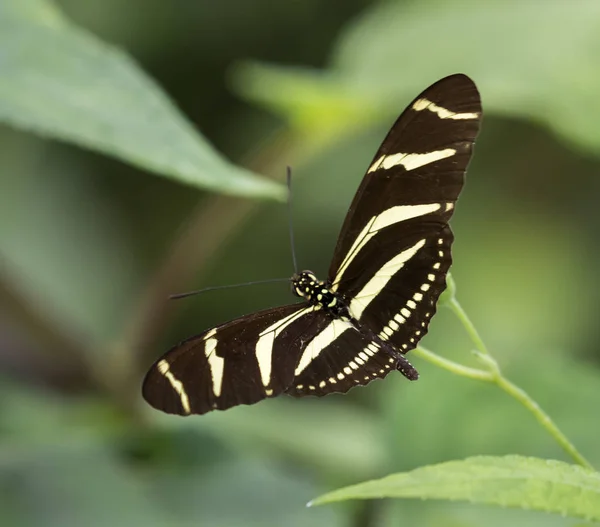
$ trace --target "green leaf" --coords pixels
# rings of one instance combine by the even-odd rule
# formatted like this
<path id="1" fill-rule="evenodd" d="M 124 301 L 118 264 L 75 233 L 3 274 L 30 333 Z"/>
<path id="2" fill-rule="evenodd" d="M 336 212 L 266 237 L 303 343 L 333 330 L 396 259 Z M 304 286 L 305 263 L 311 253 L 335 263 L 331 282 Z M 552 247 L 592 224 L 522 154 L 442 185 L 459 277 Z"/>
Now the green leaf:
<path id="1" fill-rule="evenodd" d="M 339 97 L 344 106 L 335 113 L 341 121 L 337 129 L 340 133 L 356 130 L 348 125 L 363 127 L 380 119 L 382 114 L 396 115 L 410 99 L 429 84 L 449 74 L 463 72 L 473 77 L 481 90 L 485 115 L 500 114 L 536 121 L 578 147 L 600 154 L 600 127 L 596 117 L 600 112 L 600 69 L 596 67 L 600 40 L 600 3 L 595 0 L 583 0 L 568 5 L 560 1 L 548 2 L 541 8 L 538 0 L 526 0 L 516 3 L 493 0 L 478 3 L 438 0 L 427 2 L 378 2 L 342 34 L 333 53 L 332 64 L 327 72 L 299 72 L 298 68 L 239 68 L 240 79 L 252 80 L 246 84 L 237 81 L 236 88 L 246 96 L 282 114 L 307 134 L 315 133 L 319 125 L 310 117 L 329 112 L 330 101 Z M 324 87 L 327 96 L 315 97 L 312 93 Z M 269 84 L 289 89 L 268 90 L 264 88 Z M 300 80 L 301 88 L 294 87 L 294 81 Z"/>
<path id="2" fill-rule="evenodd" d="M 340 40 L 335 59 L 335 69 L 347 77 L 350 82 L 383 94 L 387 90 L 397 90 L 415 93 L 429 82 L 455 72 L 464 72 L 474 77 L 482 92 L 485 111 L 534 119 L 581 147 L 600 152 L 600 137 L 597 116 L 600 111 L 600 102 L 596 95 L 600 90 L 600 71 L 595 66 L 600 45 L 600 3 L 594 0 L 584 0 L 568 5 L 560 1 L 546 2 L 542 9 L 538 0 L 526 0 L 515 4 L 498 0 L 475 3 L 438 1 L 424 3 L 379 3 L 358 23 L 351 27 Z"/>
<path id="3" fill-rule="evenodd" d="M 375 480 L 343 488 L 326 494 L 312 501 L 310 505 L 357 499 L 390 498 L 412 498 L 456 500 L 557 513 L 567 516 L 582 518 L 588 520 L 600 520 L 600 473 L 562 462 L 517 456 L 496 457 L 482 456 L 418 468 L 409 472 L 394 474 L 379 480 Z"/>
<path id="4" fill-rule="evenodd" d="M 369 122 L 382 115 L 381 106 L 366 94 L 363 96 L 342 80 L 333 75 L 325 75 L 318 71 L 307 68 L 285 68 L 248 61 L 239 64 L 232 69 L 231 80 L 233 89 L 243 98 L 276 112 L 285 118 L 293 129 L 306 132 L 312 142 L 325 142 L 358 127 L 360 123 Z"/>
<path id="5" fill-rule="evenodd" d="M 198 187 L 229 194 L 258 197 L 281 198 L 285 195 L 283 187 L 253 174 L 228 162 L 207 143 L 162 91 L 126 54 L 69 23 L 48 0 L 8 0 L 0 5 L 0 119 L 15 127 L 69 142 L 116 157 L 150 171 Z"/>

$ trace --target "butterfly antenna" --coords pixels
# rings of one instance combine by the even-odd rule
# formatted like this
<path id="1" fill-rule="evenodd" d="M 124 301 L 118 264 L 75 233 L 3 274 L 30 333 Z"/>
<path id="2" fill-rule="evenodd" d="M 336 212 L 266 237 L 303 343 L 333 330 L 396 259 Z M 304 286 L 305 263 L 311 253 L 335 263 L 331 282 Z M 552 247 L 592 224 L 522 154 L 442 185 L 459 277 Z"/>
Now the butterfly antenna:
<path id="1" fill-rule="evenodd" d="M 179 299 L 200 294 L 208 291 L 241 287 L 246 286 L 278 282 L 289 282 L 290 278 L 279 278 L 277 279 L 270 279 L 257 281 L 253 281 L 244 283 L 228 285 L 217 286 L 213 286 L 194 291 L 184 293 L 174 294 L 169 296 L 170 299 Z"/>
<path id="2" fill-rule="evenodd" d="M 297 258 L 296 260 L 295 246 L 293 225 L 292 202 L 291 172 L 291 167 L 287 165 L 287 176 L 288 198 L 288 214 L 289 234 L 291 249 L 294 271 L 295 275 L 298 273 Z"/>
<path id="3" fill-rule="evenodd" d="M 217 290 L 234 288 L 253 285 L 280 282 L 288 282 L 290 278 L 280 278 L 276 279 L 271 279 L 248 282 L 237 284 L 217 286 L 213 286 L 189 292 L 170 295 L 169 298 L 173 300 L 180 299 L 210 291 Z M 298 269 L 295 248 L 294 235 L 292 217 L 292 199 L 291 176 L 291 167 L 288 165 L 287 170 L 288 204 L 288 213 L 289 233 L 294 271 L 297 275 Z"/>

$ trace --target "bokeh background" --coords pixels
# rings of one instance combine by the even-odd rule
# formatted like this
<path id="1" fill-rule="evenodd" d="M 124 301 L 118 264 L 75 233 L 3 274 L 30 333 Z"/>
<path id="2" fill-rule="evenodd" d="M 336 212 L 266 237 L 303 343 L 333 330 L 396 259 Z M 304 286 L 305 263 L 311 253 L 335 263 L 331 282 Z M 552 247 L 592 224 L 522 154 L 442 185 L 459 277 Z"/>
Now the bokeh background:
<path id="1" fill-rule="evenodd" d="M 163 113 L 138 115 L 138 106 L 161 88 L 174 103 L 169 115 L 183 116 L 233 164 L 282 182 L 287 164 L 294 167 L 294 221 L 299 264 L 324 277 L 347 206 L 378 144 L 397 115 L 420 90 L 448 73 L 463 72 L 473 77 L 482 91 L 485 119 L 453 225 L 456 236 L 453 272 L 460 300 L 509 378 L 531 393 L 591 462 L 600 465 L 600 327 L 598 323 L 600 234 L 600 3 L 595 0 L 478 0 L 219 1 L 107 0 L 0 0 L 0 238 L 0 525 L 5 526 L 278 526 L 507 525 L 570 525 L 561 517 L 441 502 L 377 501 L 306 509 L 305 503 L 326 490 L 418 466 L 480 454 L 515 454 L 570 460 L 522 407 L 494 387 L 461 378 L 416 359 L 422 379 L 410 384 L 397 374 L 346 395 L 316 400 L 277 400 L 189 419 L 164 416 L 146 406 L 140 396 L 141 379 L 150 363 L 178 340 L 241 314 L 291 300 L 287 285 L 276 284 L 216 292 L 177 302 L 166 301 L 167 294 L 201 287 L 288 276 L 292 273 L 285 205 L 275 199 L 276 187 L 233 177 L 246 174 L 215 157 L 219 173 L 198 162 L 207 179 L 188 186 L 178 180 L 178 129 L 171 130 Z M 473 366 L 472 346 L 449 311 L 440 310 L 423 345 L 445 356 Z M 176 152 L 162 170 L 149 159 L 163 146 Z M 128 54 L 118 68 L 99 68 Z M 104 117 L 87 130 L 88 114 Z M 127 81 L 142 78 L 138 94 Z"/>

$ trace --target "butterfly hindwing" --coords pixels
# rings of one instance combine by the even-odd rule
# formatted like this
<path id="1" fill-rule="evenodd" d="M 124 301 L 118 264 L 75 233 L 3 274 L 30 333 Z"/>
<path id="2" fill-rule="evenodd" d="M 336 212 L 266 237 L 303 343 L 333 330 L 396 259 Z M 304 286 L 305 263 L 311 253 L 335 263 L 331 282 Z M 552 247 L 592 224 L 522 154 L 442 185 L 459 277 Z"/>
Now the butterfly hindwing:
<path id="1" fill-rule="evenodd" d="M 311 355 L 311 361 L 303 369 L 302 362 L 296 368 L 293 384 L 285 393 L 297 397 L 301 397 L 309 395 L 322 396 L 332 393 L 345 393 L 354 386 L 365 385 L 376 378 L 382 378 L 396 368 L 396 361 L 392 355 L 381 349 L 381 345 L 372 341 L 350 324 L 332 320 L 321 332 L 333 330 L 335 338 L 324 347 L 318 347 L 312 352 L 309 344 L 303 352 Z"/>
<path id="2" fill-rule="evenodd" d="M 429 323 L 436 311 L 436 305 L 440 295 L 446 287 L 446 275 L 451 263 L 450 247 L 452 242 L 452 233 L 447 225 L 433 237 L 423 237 L 423 246 L 403 266 L 400 270 L 391 276 L 385 287 L 375 295 L 361 297 L 360 292 L 354 299 L 358 309 L 362 309 L 361 322 L 372 329 L 381 339 L 394 345 L 400 352 L 405 353 L 413 349 L 428 330 Z"/>

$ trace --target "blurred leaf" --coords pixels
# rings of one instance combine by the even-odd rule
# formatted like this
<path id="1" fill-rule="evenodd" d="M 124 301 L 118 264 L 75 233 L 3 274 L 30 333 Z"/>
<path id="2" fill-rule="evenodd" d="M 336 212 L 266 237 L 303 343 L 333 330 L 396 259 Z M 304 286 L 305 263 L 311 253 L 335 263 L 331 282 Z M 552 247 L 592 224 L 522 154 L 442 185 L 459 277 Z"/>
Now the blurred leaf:
<path id="1" fill-rule="evenodd" d="M 500 458 L 482 456 L 419 468 L 410 472 L 397 474 L 330 492 L 314 500 L 311 504 L 321 504 L 352 499 L 369 499 L 386 497 L 459 500 L 555 513 L 592 520 L 600 520 L 600 473 L 560 462 L 517 456 L 509 456 Z"/>
<path id="2" fill-rule="evenodd" d="M 351 406 L 327 401 L 289 401 L 285 400 L 267 400 L 256 406 L 235 408 L 224 412 L 214 412 L 190 425 L 204 427 L 220 437 L 225 442 L 237 448 L 266 449 L 271 457 L 277 452 L 281 455 L 293 458 L 325 472 L 352 478 L 369 477 L 381 469 L 384 458 L 384 445 L 380 438 L 378 420 L 375 415 Z M 180 418 L 164 417 L 161 422 L 179 426 L 188 426 Z"/>
<path id="3" fill-rule="evenodd" d="M 411 4 L 391 2 L 378 4 L 341 37 L 334 61 L 335 69 L 342 72 L 349 82 L 370 87 L 374 92 L 391 89 L 415 93 L 426 84 L 451 73 L 462 71 L 474 77 L 482 92 L 485 110 L 537 120 L 580 147 L 600 153 L 599 127 L 596 116 L 600 113 L 600 102 L 596 96 L 600 88 L 600 72 L 596 66 L 600 44 L 600 4 L 594 0 L 582 0 L 569 4 L 556 0 L 546 2 L 541 10 L 538 0 L 527 0 L 514 4 L 497 0 L 480 3 L 462 3 L 437 0 L 425 3 Z M 564 33 L 565 28 L 578 28 L 566 38 L 556 38 Z"/>
<path id="4" fill-rule="evenodd" d="M 329 75 L 307 68 L 288 68 L 248 61 L 237 65 L 233 68 L 230 76 L 233 89 L 243 97 L 274 111 L 286 118 L 295 130 L 309 132 L 309 139 L 313 142 L 323 143 L 344 133 L 363 122 L 370 122 L 382 114 L 380 105 L 366 94 L 362 98 L 360 93 L 333 75 Z"/>
<path id="5" fill-rule="evenodd" d="M 21 520 L 13 525 L 41 525 L 45 527 L 116 526 L 213 525 L 240 526 L 295 526 L 310 525 L 331 527 L 345 525 L 340 511 L 308 511 L 304 504 L 318 490 L 306 476 L 291 474 L 271 463 L 233 460 L 223 461 L 213 466 L 159 466 L 159 469 L 139 471 L 137 467 L 103 446 L 91 444 L 74 444 L 68 440 L 65 444 L 34 450 L 0 464 L 0 509 L 4 521 L 9 514 Z"/>
<path id="6" fill-rule="evenodd" d="M 240 78 L 247 82 L 236 82 L 238 91 L 283 114 L 308 134 L 315 132 L 320 125 L 312 116 L 328 115 L 331 101 L 340 97 L 344 110 L 336 113 L 342 122 L 337 131 L 344 132 L 344 124 L 363 126 L 378 119 L 384 110 L 396 114 L 406 102 L 429 84 L 449 74 L 463 72 L 473 77 L 481 90 L 486 114 L 497 113 L 536 120 L 579 147 L 600 153 L 600 136 L 597 116 L 600 112 L 600 70 L 596 67 L 600 43 L 600 4 L 595 0 L 583 0 L 568 4 L 559 0 L 545 2 L 543 10 L 537 0 L 527 0 L 517 3 L 494 0 L 478 3 L 435 0 L 427 2 L 378 2 L 341 35 L 329 72 L 298 73 L 296 68 L 254 67 L 239 70 Z M 275 91 L 256 89 L 266 83 L 287 88 Z M 326 95 L 318 98 L 312 94 L 324 88 Z M 565 28 L 577 28 L 564 39 Z"/>
<path id="7" fill-rule="evenodd" d="M 457 284 L 459 302 L 468 309 L 478 329 L 499 353 L 522 354 L 524 349 L 564 349 L 571 353 L 585 344 L 590 326 L 594 327 L 597 319 L 594 312 L 598 300 L 589 294 L 590 282 L 584 273 L 573 272 L 574 269 L 586 269 L 589 265 L 590 240 L 572 221 L 551 212 L 532 210 L 531 203 L 500 202 L 483 195 L 470 195 L 471 202 L 462 201 L 470 209 L 458 211 L 454 227 L 460 239 L 453 253 L 456 264 L 452 272 Z M 486 218 L 481 221 L 473 221 L 473 209 L 482 206 L 487 208 Z"/>
<path id="8" fill-rule="evenodd" d="M 0 470 L 11 470 L 39 456 L 51 456 L 62 452 L 66 454 L 71 450 L 83 450 L 100 447 L 123 437 L 130 425 L 123 415 L 118 413 L 110 401 L 103 401 L 91 398 L 70 398 L 48 391 L 28 389 L 0 378 Z"/>
<path id="9" fill-rule="evenodd" d="M 112 337 L 120 330 L 130 309 L 131 298 L 139 290 L 143 268 L 135 247 L 135 240 L 124 215 L 111 195 L 102 189 L 87 170 L 61 162 L 49 162 L 39 141 L 24 142 L 14 141 L 5 142 L 7 148 L 0 162 L 0 169 L 3 175 L 0 186 L 0 279 L 20 295 L 22 302 L 47 320 L 48 324 L 69 335 L 76 342 L 85 344 L 85 348 L 92 348 Z"/>
<path id="10" fill-rule="evenodd" d="M 0 468 L 0 487 L 3 491 L 0 497 L 0 508 L 7 502 L 14 515 L 25 519 L 22 525 L 43 525 L 47 527 L 91 527 L 143 525 L 147 527 L 170 525 L 176 525 L 165 511 L 160 509 L 147 491 L 145 483 L 109 452 L 101 448 L 66 448 L 31 456 L 10 469 Z"/>
<path id="11" fill-rule="evenodd" d="M 321 511 L 307 509 L 304 505 L 316 488 L 308 476 L 295 470 L 291 471 L 282 466 L 264 459 L 231 459 L 213 467 L 190 471 L 154 471 L 148 479 L 157 497 L 155 503 L 161 504 L 165 510 L 177 511 L 176 516 L 183 525 L 242 527 L 303 527 L 307 526 L 340 527 L 347 524 L 340 508 L 329 508 L 326 514 L 314 514 Z"/>
<path id="12" fill-rule="evenodd" d="M 67 22 L 48 0 L 6 0 L 0 7 L 0 73 L 2 80 L 0 91 L 0 119 L 16 127 L 70 142 L 117 157 L 148 170 L 198 187 L 235 195 L 281 198 L 285 195 L 281 186 L 228 163 L 206 142 L 155 83 L 143 73 L 127 55 Z"/>

